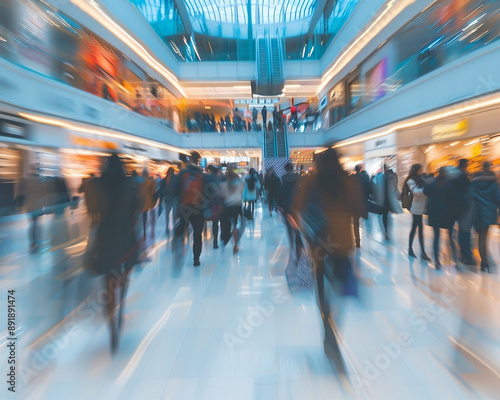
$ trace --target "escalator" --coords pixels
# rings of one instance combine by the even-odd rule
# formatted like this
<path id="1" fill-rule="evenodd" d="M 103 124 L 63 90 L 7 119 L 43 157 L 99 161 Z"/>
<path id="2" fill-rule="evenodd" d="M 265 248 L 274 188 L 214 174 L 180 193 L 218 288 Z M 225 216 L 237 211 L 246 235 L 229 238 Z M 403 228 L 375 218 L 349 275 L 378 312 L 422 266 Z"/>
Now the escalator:
<path id="1" fill-rule="evenodd" d="M 276 130 L 276 157 L 281 158 L 288 158 L 289 156 L 289 152 L 287 136 L 286 124 L 283 124 L 285 125 Z"/>
<path id="2" fill-rule="evenodd" d="M 276 148 L 275 135 L 273 131 L 274 130 L 263 130 L 264 140 L 264 158 L 274 158 L 275 156 Z"/>

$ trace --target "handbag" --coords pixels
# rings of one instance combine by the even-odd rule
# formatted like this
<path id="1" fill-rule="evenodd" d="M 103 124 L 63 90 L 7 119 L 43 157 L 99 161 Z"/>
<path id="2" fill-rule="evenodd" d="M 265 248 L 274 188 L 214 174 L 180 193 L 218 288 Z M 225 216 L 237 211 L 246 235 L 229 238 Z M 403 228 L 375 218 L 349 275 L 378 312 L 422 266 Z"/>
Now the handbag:
<path id="1" fill-rule="evenodd" d="M 372 199 L 368 199 L 367 208 L 368 208 L 368 212 L 371 213 L 379 215 L 382 215 L 384 211 L 383 206 L 382 206 L 377 203 Z"/>
<path id="2" fill-rule="evenodd" d="M 251 211 L 250 204 L 247 204 L 244 208 L 243 213 L 244 217 L 248 220 L 252 220 L 253 219 Z"/>
<path id="3" fill-rule="evenodd" d="M 323 210 L 322 203 L 319 192 L 317 188 L 311 188 L 310 196 L 307 202 L 304 210 L 301 214 L 302 223 L 305 229 L 304 232 L 307 241 L 314 246 L 319 242 L 319 239 L 326 237 L 328 230 L 328 218 Z"/>
<path id="4" fill-rule="evenodd" d="M 303 243 L 300 233 L 297 233 L 296 243 L 298 255 L 296 259 L 296 290 L 312 290 L 313 286 L 312 267 L 312 262 Z"/>
<path id="5" fill-rule="evenodd" d="M 405 184 L 402 190 L 401 195 L 401 202 L 402 208 L 409 210 L 410 210 L 413 202 L 413 193 L 410 189 L 408 185 L 409 184 Z"/>

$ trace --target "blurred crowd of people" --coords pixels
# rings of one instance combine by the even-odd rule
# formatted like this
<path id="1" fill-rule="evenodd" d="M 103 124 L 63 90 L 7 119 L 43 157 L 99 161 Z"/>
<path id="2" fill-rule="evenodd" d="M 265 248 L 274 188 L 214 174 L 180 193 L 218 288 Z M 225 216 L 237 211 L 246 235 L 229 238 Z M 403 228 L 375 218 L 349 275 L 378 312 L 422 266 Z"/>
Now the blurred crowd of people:
<path id="1" fill-rule="evenodd" d="M 217 117 L 213 114 L 196 111 L 191 115 L 187 115 L 184 125 L 185 132 L 217 132 L 221 133 L 234 132 L 260 132 L 264 130 L 282 129 L 285 124 L 289 131 L 314 131 L 320 118 L 320 114 L 318 110 L 314 111 L 310 105 L 300 114 L 298 107 L 292 106 L 284 112 L 279 110 L 274 106 L 272 112 L 264 105 L 260 110 L 256 107 L 251 108 L 251 116 L 245 116 L 245 110 L 241 110 L 236 107 L 231 113 Z"/>
<path id="2" fill-rule="evenodd" d="M 355 248 L 361 247 L 360 220 L 380 219 L 383 239 L 390 240 L 390 214 L 401 214 L 405 208 L 412 214 L 412 222 L 408 244 L 408 257 L 417 257 L 412 247 L 417 230 L 423 261 L 432 261 L 425 251 L 424 216 L 428 215 L 428 223 L 434 230 L 433 252 L 435 268 L 440 270 L 443 250 L 440 246 L 441 228 L 448 233 L 451 259 L 460 273 L 465 265 L 471 268 L 476 265 L 472 250 L 472 229 L 477 232 L 481 271 L 490 271 L 487 248 L 489 226 L 497 223 L 500 191 L 490 163 L 485 162 L 479 172 L 468 174 L 468 160 L 462 159 L 457 166 L 441 167 L 437 176 L 424 173 L 421 164 L 414 164 L 399 191 L 397 174 L 386 166 L 371 179 L 360 163 L 352 175 L 344 170 L 334 149 L 330 148 L 318 154 L 313 172 L 307 175 L 289 161 L 281 175 L 271 166 L 263 173 L 252 168 L 242 177 L 230 166 L 224 174 L 217 165 L 210 165 L 204 170 L 200 167 L 201 155 L 194 151 L 178 173 L 171 167 L 164 176 L 151 174 L 147 169 L 127 177 L 123 162 L 118 155 L 111 155 L 104 164 L 101 176 L 92 176 L 84 181 L 81 186 L 90 220 L 90 230 L 83 266 L 95 275 L 104 276 L 109 294 L 106 307 L 111 335 L 111 346 L 113 353 L 118 347 L 123 309 L 130 273 L 135 265 L 149 260 L 147 251 L 154 237 L 156 220 L 161 217 L 165 218 L 166 236 L 171 239 L 174 252 L 172 262 L 176 263 L 175 250 L 183 254 L 192 236 L 193 266 L 200 267 L 204 232 L 207 223 L 211 224 L 213 249 L 231 244 L 233 254 L 239 253 L 245 227 L 255 219 L 256 203 L 266 204 L 270 220 L 278 213 L 286 228 L 292 261 L 303 264 L 305 253 L 310 276 L 314 281 L 325 333 L 324 351 L 339 374 L 345 374 L 346 370 L 339 346 L 337 333 L 341 312 L 333 306 L 340 297 L 358 295 L 357 280 L 351 258 Z M 26 179 L 24 193 L 19 200 L 33 218 L 30 232 L 31 252 L 37 251 L 36 223 L 40 215 L 52 213 L 63 219 L 63 209 L 77 200 L 70 199 L 63 178 L 44 179 L 34 176 Z M 461 266 L 454 240 L 457 226 Z M 51 197 L 44 186 L 51 185 Z"/>

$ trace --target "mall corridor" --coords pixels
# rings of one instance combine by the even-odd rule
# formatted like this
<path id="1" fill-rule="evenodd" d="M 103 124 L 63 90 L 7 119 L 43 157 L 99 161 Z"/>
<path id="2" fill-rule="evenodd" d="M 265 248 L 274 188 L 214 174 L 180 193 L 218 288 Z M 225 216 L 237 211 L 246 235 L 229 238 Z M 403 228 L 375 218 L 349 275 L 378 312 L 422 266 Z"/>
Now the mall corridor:
<path id="1" fill-rule="evenodd" d="M 6 266 L 0 284 L 3 291 L 16 286 L 19 303 L 18 314 L 24 318 L 18 336 L 23 358 L 20 378 L 23 399 L 180 399 L 316 400 L 337 399 L 495 399 L 500 387 L 500 371 L 494 359 L 499 357 L 498 326 L 499 280 L 494 274 L 459 273 L 445 260 L 442 273 L 421 260 L 409 261 L 405 249 L 410 219 L 408 214 L 396 216 L 393 221 L 393 242 L 383 242 L 377 220 L 362 234 L 362 246 L 354 257 L 362 287 L 360 298 L 341 304 L 347 312 L 339 327 L 342 335 L 342 350 L 348 366 L 350 383 L 339 381 L 324 353 L 322 325 L 313 292 L 290 292 L 284 272 L 289 254 L 286 232 L 282 221 L 275 216 L 271 219 L 258 207 L 255 221 L 247 226 L 238 255 L 233 255 L 230 248 L 212 249 L 210 237 L 205 241 L 201 267 L 192 267 L 189 252 L 176 263 L 162 225 L 157 226 L 157 242 L 150 247 L 151 262 L 141 264 L 134 271 L 125 305 L 124 325 L 120 347 L 114 358 L 109 352 L 109 332 L 105 323 L 100 282 L 80 269 L 69 266 L 55 273 L 47 264 L 54 253 L 43 252 L 29 256 L 23 263 L 14 255 L 3 259 Z M 491 240 L 492 255 L 498 260 L 499 230 L 495 228 Z M 71 308 L 59 323 L 54 306 Z M 42 320 L 55 322 L 38 333 Z"/>

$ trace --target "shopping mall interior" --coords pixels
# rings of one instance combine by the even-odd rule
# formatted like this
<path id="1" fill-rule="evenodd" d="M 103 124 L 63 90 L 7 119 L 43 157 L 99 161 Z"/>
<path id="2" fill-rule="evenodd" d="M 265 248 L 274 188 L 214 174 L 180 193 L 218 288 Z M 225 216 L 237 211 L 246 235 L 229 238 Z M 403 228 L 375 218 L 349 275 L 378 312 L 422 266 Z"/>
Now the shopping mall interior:
<path id="1" fill-rule="evenodd" d="M 46 400 L 72 399 L 153 400 L 499 399 L 500 389 L 500 281 L 496 266 L 500 261 L 500 190 L 494 177 L 500 174 L 500 1 L 493 0 L 0 0 L 0 310 L 0 370 L 3 378 L 1 399 Z M 197 184 L 221 190 L 201 205 L 187 195 Z M 324 258 L 316 255 L 323 231 L 338 239 Z M 488 180 L 492 202 L 486 204 L 480 192 Z M 109 180 L 114 160 L 120 163 L 119 179 Z M 437 227 L 433 222 L 451 212 L 451 222 Z M 467 183 L 462 193 L 453 178 L 460 175 Z M 116 266 L 93 267 L 101 257 Z M 361 167 L 369 186 L 358 185 Z M 343 209 L 349 210 L 348 229 L 344 227 Z M 386 200 L 377 204 L 377 186 Z M 196 210 L 186 217 L 183 206 Z M 416 212 L 417 198 L 424 206 Z"/>

